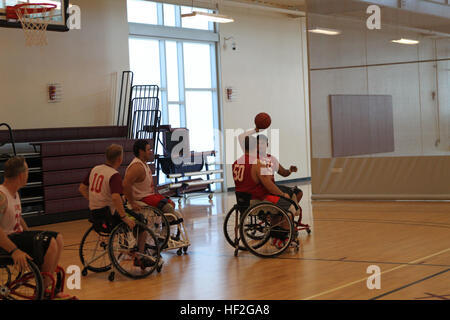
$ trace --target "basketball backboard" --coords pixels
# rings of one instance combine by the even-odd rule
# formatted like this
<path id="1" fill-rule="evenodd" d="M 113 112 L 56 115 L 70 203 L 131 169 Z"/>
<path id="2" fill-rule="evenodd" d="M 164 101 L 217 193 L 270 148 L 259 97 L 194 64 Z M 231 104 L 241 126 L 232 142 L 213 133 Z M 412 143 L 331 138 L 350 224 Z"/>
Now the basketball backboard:
<path id="1" fill-rule="evenodd" d="M 67 26 L 67 20 L 68 16 L 67 11 L 69 4 L 69 0 L 0 0 L 0 27 L 15 28 L 22 28 L 21 22 L 13 20 L 8 21 L 6 18 L 6 6 L 14 6 L 21 3 L 46 3 L 53 4 L 57 6 L 53 14 L 52 20 L 46 29 L 49 31 L 68 31 L 69 29 Z"/>

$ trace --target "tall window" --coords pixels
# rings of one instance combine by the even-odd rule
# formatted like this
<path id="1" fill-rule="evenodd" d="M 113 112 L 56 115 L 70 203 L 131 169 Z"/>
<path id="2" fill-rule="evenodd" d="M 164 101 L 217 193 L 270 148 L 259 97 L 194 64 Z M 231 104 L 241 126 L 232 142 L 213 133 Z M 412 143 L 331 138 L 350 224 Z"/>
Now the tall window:
<path id="1" fill-rule="evenodd" d="M 156 84 L 160 86 L 161 98 L 162 124 L 170 124 L 173 128 L 184 127 L 189 128 L 190 138 L 190 147 L 192 151 L 202 151 L 219 150 L 221 142 L 215 141 L 214 129 L 219 127 L 218 120 L 217 76 L 216 65 L 216 45 L 218 37 L 213 23 L 189 19 L 181 19 L 181 14 L 190 12 L 193 8 L 140 0 L 128 0 L 128 19 L 130 26 L 129 46 L 130 50 L 130 66 L 135 75 L 133 84 Z M 211 11 L 207 9 L 194 9 L 198 11 Z"/>

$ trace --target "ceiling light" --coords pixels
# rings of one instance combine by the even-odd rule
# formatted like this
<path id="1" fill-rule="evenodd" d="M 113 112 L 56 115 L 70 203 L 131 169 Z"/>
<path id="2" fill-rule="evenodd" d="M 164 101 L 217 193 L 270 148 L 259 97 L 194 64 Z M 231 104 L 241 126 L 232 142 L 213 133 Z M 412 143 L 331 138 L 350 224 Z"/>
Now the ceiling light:
<path id="1" fill-rule="evenodd" d="M 402 38 L 398 40 L 392 40 L 391 42 L 395 43 L 411 45 L 419 44 L 421 42 L 417 40 L 406 39 Z"/>
<path id="2" fill-rule="evenodd" d="M 342 31 L 338 30 L 323 28 L 316 28 L 308 30 L 309 32 L 314 33 L 322 34 L 327 35 L 338 35 L 342 33 L 340 32 Z"/>
<path id="3" fill-rule="evenodd" d="M 234 22 L 234 19 L 228 16 L 215 13 L 211 13 L 196 11 L 192 11 L 192 13 L 184 14 L 181 15 L 182 18 L 191 18 L 202 19 L 208 21 L 222 23 L 227 23 Z"/>

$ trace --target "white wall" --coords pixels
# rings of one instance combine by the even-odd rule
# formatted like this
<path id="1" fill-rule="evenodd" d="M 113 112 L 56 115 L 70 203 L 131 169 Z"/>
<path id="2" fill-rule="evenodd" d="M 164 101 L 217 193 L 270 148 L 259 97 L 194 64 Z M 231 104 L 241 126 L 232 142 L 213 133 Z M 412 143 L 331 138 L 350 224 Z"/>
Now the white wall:
<path id="1" fill-rule="evenodd" d="M 332 158 L 331 137 L 331 127 L 329 105 L 329 94 L 349 94 L 392 95 L 393 103 L 395 152 L 360 156 L 365 157 L 444 155 L 450 154 L 450 141 L 449 126 L 450 118 L 449 61 L 439 61 L 436 68 L 436 62 L 416 62 L 419 61 L 436 59 L 446 59 L 450 57 L 450 39 L 432 39 L 416 32 L 408 31 L 395 27 L 383 26 L 381 30 L 369 31 L 365 26 L 365 22 L 331 17 L 311 15 L 311 23 L 327 28 L 338 29 L 343 32 L 338 36 L 330 36 L 310 34 L 311 86 L 312 151 L 314 158 Z M 421 40 L 419 45 L 403 45 L 389 42 L 400 37 Z M 440 135 L 441 144 L 435 144 Z M 433 91 L 437 94 L 433 100 Z"/>
<path id="2" fill-rule="evenodd" d="M 10 123 L 14 129 L 33 128 L 108 125 L 113 123 L 116 94 L 116 81 L 120 81 L 121 71 L 129 69 L 128 54 L 128 29 L 125 0 L 72 0 L 71 3 L 81 7 L 81 30 L 72 30 L 66 33 L 48 32 L 48 46 L 42 48 L 26 47 L 23 30 L 0 28 L 0 97 L 0 121 Z M 62 103 L 47 103 L 47 83 L 62 83 L 63 94 Z"/>
<path id="3" fill-rule="evenodd" d="M 279 157 L 281 164 L 288 168 L 292 165 L 296 165 L 299 169 L 298 174 L 292 174 L 288 179 L 310 177 L 308 106 L 306 43 L 304 18 L 292 18 L 277 13 L 259 12 L 255 10 L 224 8 L 220 13 L 229 14 L 235 19 L 234 23 L 220 25 L 221 51 L 221 65 L 223 94 L 226 87 L 232 87 L 237 93 L 235 101 L 229 102 L 224 97 L 222 114 L 224 129 L 249 129 L 254 127 L 254 116 L 260 112 L 268 112 L 272 118 L 272 129 L 280 129 Z M 234 187 L 230 163 L 227 164 L 227 187 Z M 227 48 L 223 49 L 224 37 L 234 39 L 227 42 Z M 238 50 L 233 51 L 230 44 L 234 41 Z"/>

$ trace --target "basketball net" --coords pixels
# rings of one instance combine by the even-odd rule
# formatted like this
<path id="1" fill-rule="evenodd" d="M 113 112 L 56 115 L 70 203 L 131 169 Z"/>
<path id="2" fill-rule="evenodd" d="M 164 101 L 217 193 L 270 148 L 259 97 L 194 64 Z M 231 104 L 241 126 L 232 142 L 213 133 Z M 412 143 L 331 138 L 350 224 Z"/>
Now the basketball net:
<path id="1" fill-rule="evenodd" d="M 24 32 L 27 46 L 43 46 L 47 45 L 47 36 L 46 31 L 49 24 L 53 16 L 52 14 L 56 7 L 56 5 L 50 4 L 41 3 L 37 4 L 20 4 L 15 7 L 15 12 L 19 21 L 20 21 Z"/>

